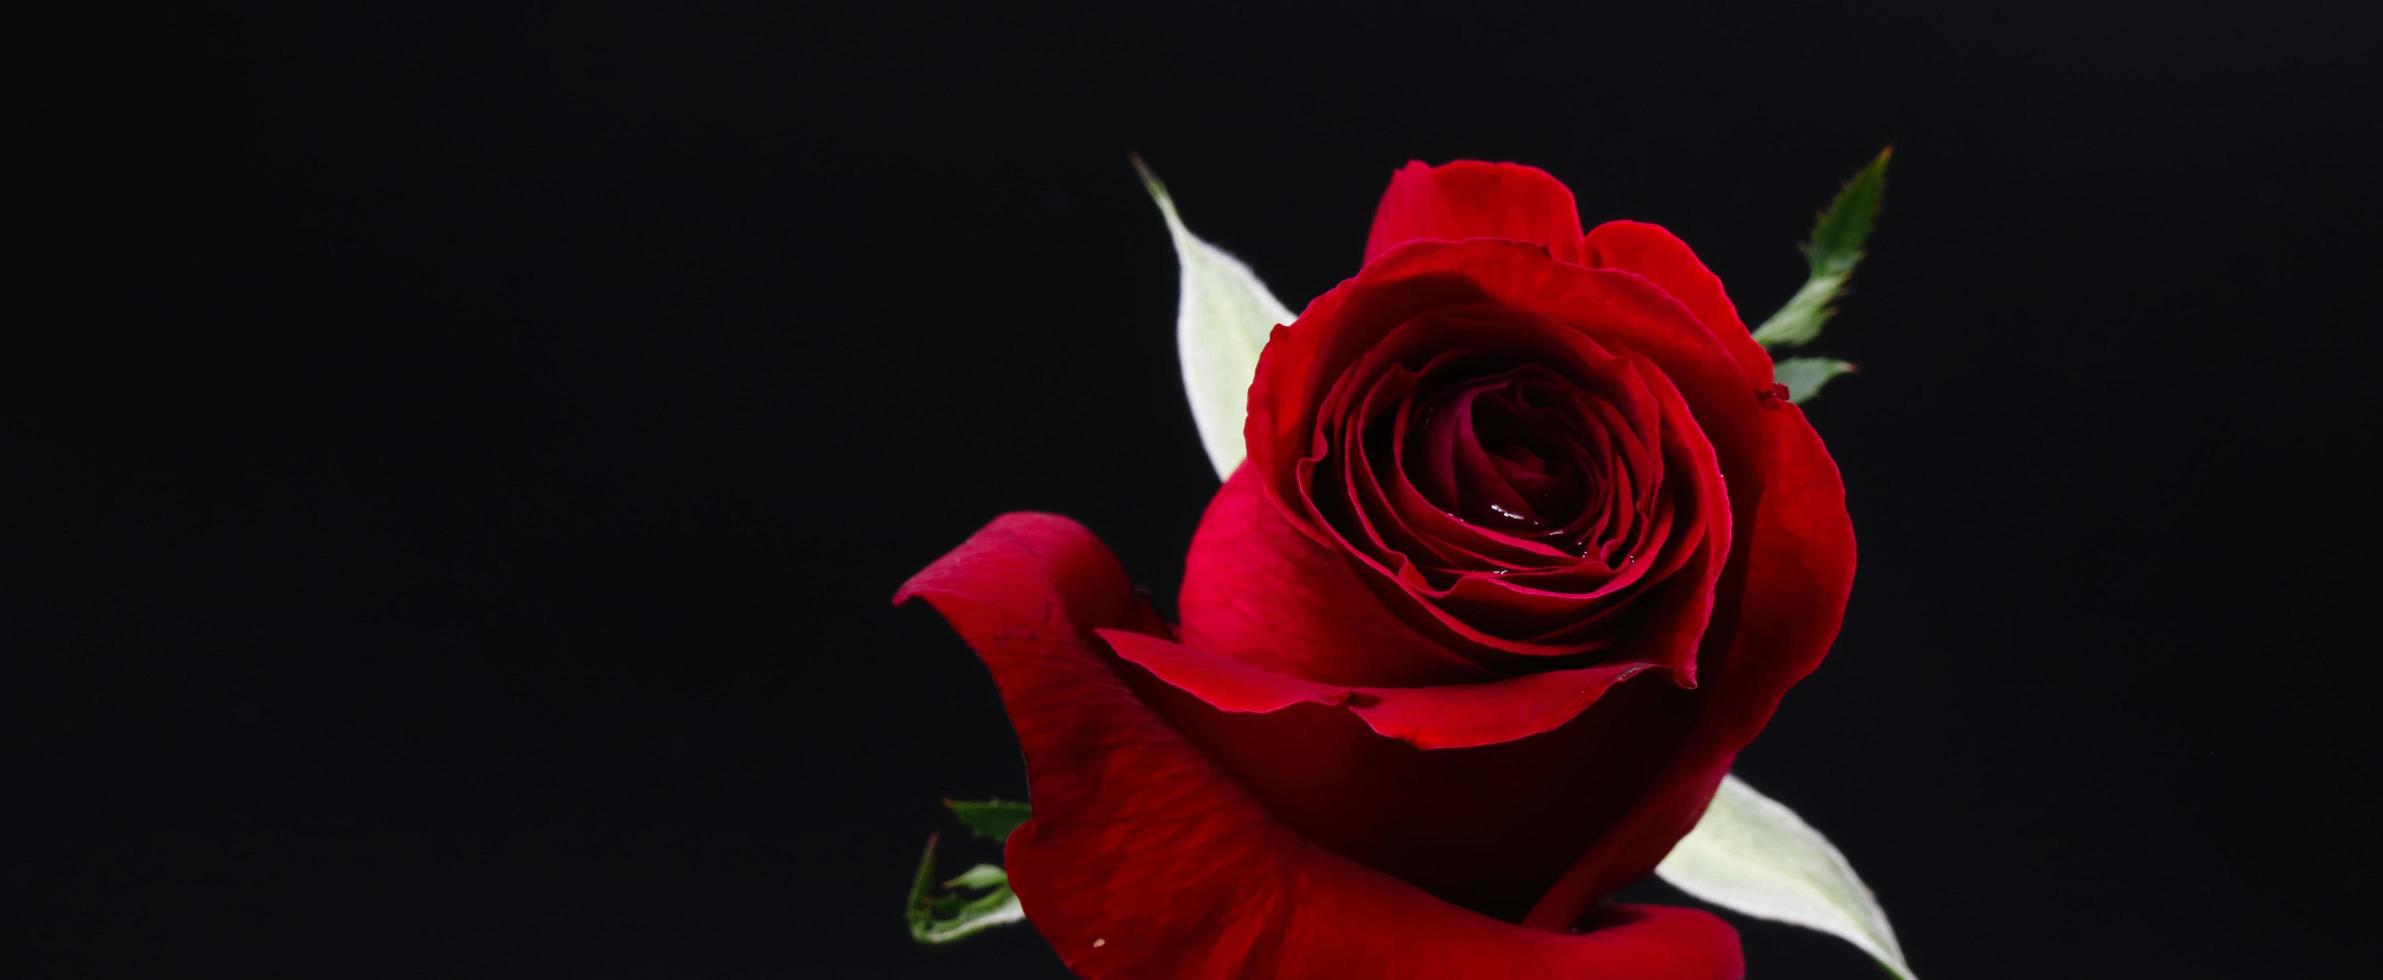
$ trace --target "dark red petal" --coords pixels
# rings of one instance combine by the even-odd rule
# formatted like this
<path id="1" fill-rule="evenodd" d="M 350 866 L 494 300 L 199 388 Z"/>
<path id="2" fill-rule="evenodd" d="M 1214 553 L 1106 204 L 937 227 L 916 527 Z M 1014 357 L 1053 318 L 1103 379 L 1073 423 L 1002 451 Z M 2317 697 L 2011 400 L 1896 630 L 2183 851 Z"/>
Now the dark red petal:
<path id="1" fill-rule="evenodd" d="M 1816 669 L 1837 635 L 1850 594 L 1856 563 L 1856 546 L 1841 476 L 1825 445 L 1798 407 L 1780 400 L 1758 414 L 1764 428 L 1759 472 L 1762 483 L 1752 536 L 1737 550 L 1745 562 L 1741 583 L 1723 582 L 1721 591 L 1734 609 L 1730 644 L 1720 663 L 1731 678 L 1708 709 L 1715 738 L 1733 752 L 1751 740 L 1768 722 L 1786 690 Z"/>
<path id="2" fill-rule="evenodd" d="M 1618 641 L 1593 621 L 1613 609 L 1599 600 L 1649 609 L 1633 634 L 1619 638 L 1620 650 L 1607 656 L 1608 663 L 1650 663 L 1668 666 L 1682 685 L 1695 685 L 1697 651 L 1711 612 L 1715 582 L 1722 573 L 1730 542 L 1729 496 L 1714 451 L 1695 425 L 1678 393 L 1658 374 L 1646 378 L 1651 396 L 1662 408 L 1665 454 L 1674 456 L 1669 493 L 1676 493 L 1685 520 L 1637 553 L 1615 574 L 1586 580 L 1558 571 L 1461 576 L 1445 588 L 1414 585 L 1404 574 L 1399 581 L 1422 600 L 1421 605 L 1450 629 L 1500 652 L 1524 656 L 1560 656 L 1605 647 Z M 1480 635 L 1474 627 L 1503 615 L 1530 617 L 1533 622 L 1555 619 L 1567 614 L 1581 618 L 1577 628 L 1564 623 L 1536 638 Z M 1668 584 L 1652 597 L 1644 590 Z M 1668 523 L 1672 515 L 1668 507 L 1660 518 Z M 1685 567 L 1689 573 L 1670 580 Z"/>
<path id="3" fill-rule="evenodd" d="M 1437 168 L 1413 161 L 1397 172 L 1379 205 L 1365 251 L 1366 263 L 1412 239 L 1457 240 L 1472 238 L 1498 238 L 1545 244 L 1559 260 L 1580 261 L 1582 232 L 1574 196 L 1559 180 L 1536 168 L 1517 164 L 1457 161 Z"/>
<path id="4" fill-rule="evenodd" d="M 1423 749 L 1379 734 L 1348 705 L 1298 702 L 1267 712 L 1225 711 L 1129 662 L 1119 670 L 1144 703 L 1250 793 L 1275 819 L 1324 849 L 1423 888 L 1444 900 L 1509 921 L 1518 921 L 1662 772 L 1694 720 L 1695 695 L 1654 677 L 1614 685 L 1570 721 L 1545 734 L 1468 748 Z M 1170 649 L 1141 643 L 1135 657 Z"/>
<path id="5" fill-rule="evenodd" d="M 1295 529 L 1267 499 L 1255 473 L 1245 465 L 1224 484 L 1200 522 L 1189 550 L 1179 604 L 1183 640 L 1194 648 L 1272 672 L 1324 683 L 1410 686 L 1488 679 L 1489 672 L 1408 628 L 1362 585 L 1346 559 Z"/>
<path id="6" fill-rule="evenodd" d="M 1247 434 L 1252 468 L 1272 501 L 1305 534 L 1328 541 L 1330 532 L 1308 521 L 1309 505 L 1299 491 L 1299 460 L 1308 453 L 1320 392 L 1390 331 L 1427 311 L 1487 304 L 1545 315 L 1652 361 L 1683 397 L 1727 476 L 1734 543 L 1698 660 L 1700 690 L 1690 696 L 1705 704 L 1695 741 L 1671 757 L 1661 781 L 1598 777 L 1608 789 L 1638 802 L 1618 825 L 1609 814 L 1592 818 L 1605 835 L 1538 904 L 1529 922 L 1547 926 L 1578 917 L 1614 888 L 1644 876 L 1692 824 L 1735 752 L 1760 729 L 1786 688 L 1814 667 L 1835 635 L 1854 568 L 1851 533 L 1833 464 L 1794 406 L 1758 394 L 1747 373 L 1752 339 L 1708 326 L 1681 299 L 1638 273 L 1554 263 L 1543 249 L 1507 242 L 1411 243 L 1376 258 L 1351 279 L 1312 302 L 1293 328 L 1276 329 L 1252 385 Z M 1616 728 L 1632 744 L 1678 746 L 1687 729 L 1669 730 L 1660 715 L 1648 715 L 1643 732 Z M 1649 685 L 1643 681 L 1611 691 L 1581 717 L 1595 721 Z M 1292 708 L 1268 719 L 1321 709 Z"/>
<path id="7" fill-rule="evenodd" d="M 1277 502 L 1294 515 L 1307 509 L 1298 490 L 1298 460 L 1310 454 L 1322 394 L 1345 370 L 1401 325 L 1429 311 L 1486 304 L 1551 318 L 1602 344 L 1631 351 L 1651 361 L 1676 386 L 1721 459 L 1723 472 L 1735 473 L 1753 445 L 1752 424 L 1762 402 L 1729 347 L 1677 299 L 1637 274 L 1550 261 L 1544 248 L 1508 242 L 1478 240 L 1459 243 L 1415 242 L 1382 257 L 1310 304 L 1293 327 L 1278 327 L 1263 352 L 1251 390 L 1246 434 L 1250 463 Z M 1301 530 L 1322 541 L 1330 535 L 1302 523 Z"/>
<path id="8" fill-rule="evenodd" d="M 1363 687 L 1318 683 L 1271 672 L 1158 637 L 1109 630 L 1101 633 L 1119 656 L 1150 671 L 1155 677 L 1219 710 L 1231 713 L 1270 713 L 1303 703 L 1348 709 L 1376 733 L 1425 749 L 1467 748 L 1513 741 L 1552 730 L 1572 720 L 1612 687 L 1649 668 L 1643 663 L 1610 664 L 1548 671 L 1474 683 L 1421 687 Z"/>
<path id="9" fill-rule="evenodd" d="M 1724 343 L 1756 389 L 1773 383 L 1772 359 L 1753 339 L 1725 292 L 1721 280 L 1698 259 L 1688 245 L 1659 225 L 1630 221 L 1610 221 L 1593 228 L 1585 238 L 1585 265 L 1624 270 L 1641 276 L 1680 300 Z"/>
<path id="10" fill-rule="evenodd" d="M 1489 525 L 1469 525 L 1441 508 L 1457 502 L 1453 442 L 1444 443 L 1446 459 L 1433 457 L 1432 447 L 1419 444 L 1417 384 L 1443 382 L 1448 365 L 1482 353 L 1476 345 L 1445 343 L 1450 336 L 1480 341 L 1513 333 L 1514 327 L 1471 311 L 1440 311 L 1399 328 L 1343 374 L 1317 417 L 1322 424 L 1338 419 L 1338 432 L 1317 450 L 1328 457 L 1317 462 L 1325 476 L 1338 476 L 1326 494 L 1350 504 L 1336 511 L 1344 524 L 1338 535 L 1374 563 L 1393 568 L 1409 561 L 1434 569 L 1520 568 L 1567 562 L 1574 557 L 1548 544 L 1508 535 Z M 1399 336 L 1436 338 L 1441 351 L 1426 358 L 1396 342 Z M 1385 445 L 1369 445 L 1369 429 L 1378 437 L 1385 417 L 1390 428 Z M 1410 478 L 1420 475 L 1427 487 L 1417 488 Z M 1425 500 L 1427 488 L 1439 504 Z M 1302 460 L 1303 473 L 1313 468 Z"/>
<path id="11" fill-rule="evenodd" d="M 1006 869 L 1029 919 L 1073 971 L 1088 978 L 1365 977 L 1396 978 L 1572 976 L 1643 980 L 1738 980 L 1745 971 L 1734 931 L 1709 913 L 1654 905 L 1604 909 L 1578 933 L 1522 928 L 1440 901 L 1422 890 L 1324 850 L 1283 825 L 1132 693 L 1086 630 L 1105 625 L 1131 626 L 1141 607 L 1107 549 L 1078 524 L 1048 515 L 1008 515 L 911 580 L 896 598 L 923 597 L 944 614 L 985 660 L 998 686 L 1027 760 L 1033 817 L 1008 839 Z"/>
<path id="12" fill-rule="evenodd" d="M 1645 877 L 1698 822 L 1734 761 L 1734 754 L 1717 756 L 1684 752 L 1660 775 L 1545 894 L 1522 922 L 1544 928 L 1594 906 L 1602 897 Z"/>
<path id="13" fill-rule="evenodd" d="M 1572 921 L 1602 896 L 1648 873 L 1695 822 L 1735 755 L 1764 728 L 1787 689 L 1817 667 L 1838 634 L 1855 570 L 1855 544 L 1839 472 L 1819 438 L 1796 407 L 1782 402 L 1758 414 L 1763 448 L 1752 479 L 1731 490 L 1758 493 L 1752 520 L 1740 522 L 1730 570 L 1724 576 L 1702 659 L 1705 701 L 1689 740 L 1662 781 L 1542 899 L 1527 921 L 1544 926 Z"/>
<path id="14" fill-rule="evenodd" d="M 1611 632 L 1590 635 L 1612 609 L 1588 609 L 1579 603 L 1611 597 L 1609 608 L 1627 604 L 1629 588 L 1661 579 L 1691 557 L 1713 552 L 1697 566 L 1703 583 L 1718 575 L 1732 517 L 1720 475 L 1747 449 L 1742 435 L 1759 402 L 1721 345 L 1679 301 L 1633 274 L 1553 262 L 1543 251 L 1509 242 L 1410 243 L 1317 300 L 1294 328 L 1278 331 L 1263 355 L 1251 396 L 1250 465 L 1288 520 L 1325 549 L 1348 556 L 1359 582 L 1410 628 L 1471 659 L 1568 656 L 1602 650 L 1612 642 Z M 1350 462 L 1366 451 L 1345 417 L 1364 405 L 1350 395 L 1387 362 L 1406 363 L 1472 345 L 1541 351 L 1559 370 L 1578 366 L 1581 381 L 1608 389 L 1600 407 L 1627 411 L 1638 449 L 1662 435 L 1697 458 L 1672 481 L 1689 523 L 1673 528 L 1672 495 L 1651 485 L 1670 451 L 1646 454 L 1631 470 L 1640 483 L 1634 537 L 1590 560 L 1527 562 L 1530 558 L 1484 524 L 1450 527 L 1433 512 L 1454 502 L 1459 441 L 1448 441 L 1449 461 L 1426 458 L 1433 445 L 1398 460 L 1395 472 L 1448 473 L 1438 506 L 1417 503 L 1395 479 L 1387 486 Z M 1680 586 L 1687 603 L 1667 603 L 1656 657 L 1689 679 L 1709 597 Z M 1548 620 L 1576 613 L 1583 629 L 1567 634 Z M 1385 684 L 1361 673 L 1332 678 L 1343 683 Z M 1339 425 L 1341 445 L 1321 443 L 1318 433 Z M 1337 482 L 1316 479 L 1322 466 L 1338 463 Z M 1459 551 L 1491 559 L 1467 568 Z M 1698 425 L 1709 416 L 1720 424 L 1709 434 Z M 1503 318 L 1484 318 L 1482 310 L 1507 310 Z M 1394 440 L 1403 451 L 1410 434 L 1403 429 Z"/>

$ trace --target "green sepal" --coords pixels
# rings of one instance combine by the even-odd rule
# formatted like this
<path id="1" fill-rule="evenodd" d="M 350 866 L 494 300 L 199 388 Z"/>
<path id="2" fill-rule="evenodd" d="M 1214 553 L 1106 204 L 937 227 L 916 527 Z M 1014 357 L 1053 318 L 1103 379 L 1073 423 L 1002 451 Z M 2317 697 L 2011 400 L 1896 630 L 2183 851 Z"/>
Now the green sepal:
<path id="1" fill-rule="evenodd" d="M 1882 201 L 1885 171 L 1893 153 L 1889 146 L 1853 177 L 1819 215 L 1811 238 L 1803 248 L 1809 264 L 1809 277 L 1788 302 L 1753 332 L 1753 338 L 1767 348 L 1798 347 L 1816 338 L 1825 322 L 1835 313 L 1832 305 L 1864 253 L 1861 249 Z"/>
<path id="2" fill-rule="evenodd" d="M 944 805 L 951 810 L 960 822 L 980 837 L 999 842 L 1004 840 L 1031 816 L 1028 804 L 995 799 L 983 801 L 945 800 Z"/>
<path id="3" fill-rule="evenodd" d="M 1774 366 L 1776 381 L 1787 387 L 1792 402 L 1802 404 L 1816 396 L 1832 378 L 1856 371 L 1855 365 L 1841 359 L 1822 357 L 1793 357 L 1778 360 Z"/>
<path id="4" fill-rule="evenodd" d="M 1005 871 L 990 865 L 977 865 L 936 887 L 935 860 L 938 837 L 930 835 L 913 882 L 906 907 L 906 916 L 913 939 L 922 944 L 937 945 L 953 942 L 990 928 L 1025 921 L 1022 907 L 1008 884 Z"/>

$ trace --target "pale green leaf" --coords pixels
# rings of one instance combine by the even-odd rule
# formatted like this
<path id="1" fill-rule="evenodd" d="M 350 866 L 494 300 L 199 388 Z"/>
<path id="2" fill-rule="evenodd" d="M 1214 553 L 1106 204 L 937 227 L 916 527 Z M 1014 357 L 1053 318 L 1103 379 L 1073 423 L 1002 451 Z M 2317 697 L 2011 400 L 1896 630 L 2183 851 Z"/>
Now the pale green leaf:
<path id="1" fill-rule="evenodd" d="M 1753 338 L 1767 348 L 1797 347 L 1816 339 L 1823 324 L 1834 312 L 1830 306 L 1843 286 L 1847 277 L 1844 273 L 1811 277 L 1803 284 L 1789 301 L 1753 332 Z"/>
<path id="2" fill-rule="evenodd" d="M 945 800 L 945 804 L 963 824 L 979 836 L 993 841 L 1005 841 L 1009 834 L 1030 817 L 1028 804 L 997 800 L 983 801 Z"/>
<path id="3" fill-rule="evenodd" d="M 1784 922 L 1832 934 L 1864 950 L 1898 978 L 1914 979 L 1882 908 L 1839 851 L 1793 812 L 1731 775 L 1725 776 L 1714 800 L 1700 822 L 1656 868 L 1661 878 L 1693 897 L 1742 914 Z"/>
<path id="4" fill-rule="evenodd" d="M 1001 867 L 985 864 L 979 864 L 956 876 L 945 883 L 945 888 L 961 888 L 981 890 L 1005 886 L 1007 881 L 1006 873 Z"/>
<path id="5" fill-rule="evenodd" d="M 1790 400 L 1798 404 L 1805 403 L 1818 394 L 1830 379 L 1855 371 L 1855 365 L 1840 359 L 1821 357 L 1794 357 L 1779 360 L 1774 366 L 1776 382 L 1786 386 L 1790 394 Z"/>
<path id="6" fill-rule="evenodd" d="M 935 884 L 935 856 L 937 839 L 930 835 L 910 892 L 905 913 L 913 939 L 923 944 L 937 945 L 960 940 L 983 930 L 1024 921 L 1022 906 L 1008 885 L 1004 870 L 990 865 L 976 865 L 938 889 Z"/>
<path id="7" fill-rule="evenodd" d="M 1274 326 L 1291 323 L 1293 316 L 1244 263 L 1192 234 L 1183 223 L 1165 186 L 1137 156 L 1132 162 L 1166 222 L 1180 265 L 1177 335 L 1185 388 L 1202 442 L 1221 479 L 1228 476 L 1245 456 L 1244 427 L 1248 393 L 1260 354 Z"/>
<path id="8" fill-rule="evenodd" d="M 1769 348 L 1800 346 L 1816 338 L 1825 322 L 1835 313 L 1831 306 L 1862 256 L 1862 245 L 1870 229 L 1883 196 L 1884 173 L 1893 153 L 1891 147 L 1883 151 L 1849 181 L 1817 219 L 1811 240 L 1803 247 L 1809 263 L 1809 278 L 1784 306 L 1753 332 L 1754 339 Z"/>

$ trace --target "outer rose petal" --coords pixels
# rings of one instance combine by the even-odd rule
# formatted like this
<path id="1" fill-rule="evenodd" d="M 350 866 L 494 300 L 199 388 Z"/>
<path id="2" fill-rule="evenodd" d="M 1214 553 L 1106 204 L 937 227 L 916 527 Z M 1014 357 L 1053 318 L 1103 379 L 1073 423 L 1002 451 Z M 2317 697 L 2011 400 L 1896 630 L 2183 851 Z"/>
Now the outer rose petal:
<path id="1" fill-rule="evenodd" d="M 1027 758 L 1034 817 L 1008 839 L 1007 870 L 1028 916 L 1072 970 L 1086 977 L 1599 977 L 1614 980 L 1732 980 L 1743 976 L 1742 953 L 1729 926 L 1700 911 L 1652 906 L 1615 906 L 1575 934 L 1519 927 L 1447 904 L 1411 886 L 1324 851 L 1285 828 L 1134 695 L 1088 631 L 1150 624 L 1116 562 L 1089 532 L 1062 517 L 1006 515 L 907 583 L 896 598 L 925 597 L 975 647 L 995 677 Z"/>
<path id="2" fill-rule="evenodd" d="M 1501 238 L 1547 245 L 1557 258 L 1578 263 L 1582 256 L 1582 232 L 1574 197 L 1566 186 L 1540 169 L 1517 164 L 1458 161 L 1437 168 L 1413 161 L 1397 172 L 1379 205 L 1365 251 L 1366 263 L 1401 244 L 1418 239 L 1457 240 L 1472 238 Z"/>
<path id="3" fill-rule="evenodd" d="M 1752 521 L 1743 523 L 1731 570 L 1724 576 L 1706 650 L 1724 650 L 1708 680 L 1697 726 L 1664 779 L 1545 895 L 1525 923 L 1548 927 L 1574 920 L 1600 897 L 1648 873 L 1694 824 L 1736 754 L 1765 727 L 1787 689 L 1816 668 L 1839 632 L 1855 569 L 1855 545 L 1841 478 L 1832 458 L 1797 407 L 1774 399 L 1760 414 L 1762 489 Z"/>
<path id="4" fill-rule="evenodd" d="M 1673 749 L 1684 742 L 1695 720 L 1697 695 L 1653 676 L 1611 686 L 1565 724 L 1542 734 L 1465 748 L 1424 749 L 1377 732 L 1373 725 L 1409 724 L 1448 737 L 1465 718 L 1495 722 L 1495 713 L 1467 704 L 1437 730 L 1418 718 L 1365 718 L 1352 704 L 1291 703 L 1267 712 L 1227 710 L 1207 698 L 1242 707 L 1265 706 L 1265 690 L 1229 692 L 1212 676 L 1197 695 L 1134 665 L 1119 671 L 1141 700 L 1281 823 L 1318 846 L 1464 907 L 1507 921 L 1520 921 L 1548 891 L 1665 774 Z M 1195 657 L 1191 652 L 1145 640 L 1122 652 L 1161 665 L 1153 653 Z M 1561 695 L 1527 691 L 1499 695 L 1517 706 Z M 1430 700 L 1428 696 L 1381 706 L 1409 711 Z M 1162 664 L 1182 675 L 1184 663 Z"/>
<path id="5" fill-rule="evenodd" d="M 1585 238 L 1583 264 L 1634 272 L 1680 300 L 1730 351 L 1750 381 L 1757 389 L 1773 383 L 1772 359 L 1751 336 L 1725 292 L 1721 281 L 1700 261 L 1687 244 L 1660 226 L 1634 221 L 1610 221 L 1593 228 Z"/>
<path id="6" fill-rule="evenodd" d="M 1423 749 L 1467 748 L 1504 743 L 1549 731 L 1573 719 L 1612 687 L 1648 669 L 1648 664 L 1599 665 L 1539 672 L 1477 683 L 1420 687 L 1353 687 L 1312 682 L 1259 669 L 1161 638 L 1106 629 L 1100 633 L 1119 656 L 1223 713 L 1272 713 L 1301 703 L 1345 708 L 1375 732 Z"/>

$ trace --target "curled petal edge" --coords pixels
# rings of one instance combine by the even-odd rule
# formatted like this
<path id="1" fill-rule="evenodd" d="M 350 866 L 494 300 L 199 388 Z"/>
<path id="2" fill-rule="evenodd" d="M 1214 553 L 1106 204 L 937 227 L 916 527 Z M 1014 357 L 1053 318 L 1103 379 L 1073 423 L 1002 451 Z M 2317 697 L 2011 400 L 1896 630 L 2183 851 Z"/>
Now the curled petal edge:
<path id="1" fill-rule="evenodd" d="M 1120 630 L 1100 630 L 1099 634 L 1117 655 L 1218 710 L 1235 713 L 1272 713 L 1299 704 L 1335 705 L 1352 713 L 1378 734 L 1425 749 L 1454 749 L 1504 743 L 1550 731 L 1574 719 L 1610 689 L 1657 665 L 1632 663 L 1564 669 L 1476 683 L 1407 688 L 1344 686 L 1303 680 L 1204 653 L 1166 639 Z"/>
<path id="2" fill-rule="evenodd" d="M 1132 694 L 1095 630 L 1146 630 L 1154 623 L 1107 549 L 1079 524 L 1051 515 L 1005 515 L 905 584 L 895 601 L 922 598 L 944 615 L 989 667 L 1025 752 L 1034 817 L 1009 837 L 1009 878 L 1029 918 L 1071 969 L 1085 977 L 1374 976 L 1403 980 L 1451 976 L 1597 976 L 1651 980 L 1739 980 L 1745 972 L 1735 931 L 1708 912 L 1663 906 L 1613 905 L 1555 931 L 1516 925 L 1450 905 L 1410 885 L 1325 851 L 1286 828 Z"/>

